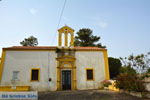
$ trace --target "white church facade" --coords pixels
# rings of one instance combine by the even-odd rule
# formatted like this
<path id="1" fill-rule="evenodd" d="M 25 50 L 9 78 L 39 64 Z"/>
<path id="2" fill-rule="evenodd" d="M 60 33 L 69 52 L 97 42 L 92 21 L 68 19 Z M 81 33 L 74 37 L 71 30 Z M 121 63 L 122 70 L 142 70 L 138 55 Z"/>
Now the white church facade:
<path id="1" fill-rule="evenodd" d="M 74 44 L 74 30 L 67 26 L 65 26 L 58 30 L 59 34 L 58 39 L 58 46 L 36 46 L 34 47 L 16 46 L 5 48 L 3 48 L 0 66 L 0 91 L 27 91 L 31 90 L 44 91 L 70 90 L 80 90 L 93 89 L 97 89 L 101 87 L 101 82 L 104 80 L 108 80 L 109 78 L 109 69 L 108 64 L 107 49 L 95 47 L 75 47 Z M 64 34 L 64 46 L 62 46 L 62 34 Z M 68 43 L 69 39 L 68 36 L 70 33 L 70 43 Z"/>

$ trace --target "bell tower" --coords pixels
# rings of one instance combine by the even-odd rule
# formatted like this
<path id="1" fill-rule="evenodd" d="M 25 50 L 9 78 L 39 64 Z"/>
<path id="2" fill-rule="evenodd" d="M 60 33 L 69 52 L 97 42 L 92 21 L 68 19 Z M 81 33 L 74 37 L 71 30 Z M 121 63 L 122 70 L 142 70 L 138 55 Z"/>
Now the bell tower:
<path id="1" fill-rule="evenodd" d="M 59 29 L 58 30 L 58 46 L 63 46 L 64 45 L 66 47 L 74 46 L 74 30 L 71 28 L 67 26 L 65 26 Z M 68 45 L 69 37 L 69 33 L 70 35 L 70 42 Z M 62 38 L 64 38 L 64 44 L 62 44 Z M 64 34 L 64 37 L 62 37 L 62 34 Z"/>
<path id="2" fill-rule="evenodd" d="M 77 85 L 76 84 L 76 65 L 75 61 L 76 63 L 75 53 L 75 49 L 70 48 L 68 47 L 73 47 L 74 45 L 74 30 L 71 28 L 67 26 L 63 26 L 62 28 L 58 29 L 58 45 L 57 58 L 56 57 L 57 63 L 57 90 L 76 90 Z M 68 80 L 64 82 L 63 82 L 64 80 Z M 65 47 L 62 47 L 63 46 Z M 69 74 L 66 74 L 67 73 Z"/>

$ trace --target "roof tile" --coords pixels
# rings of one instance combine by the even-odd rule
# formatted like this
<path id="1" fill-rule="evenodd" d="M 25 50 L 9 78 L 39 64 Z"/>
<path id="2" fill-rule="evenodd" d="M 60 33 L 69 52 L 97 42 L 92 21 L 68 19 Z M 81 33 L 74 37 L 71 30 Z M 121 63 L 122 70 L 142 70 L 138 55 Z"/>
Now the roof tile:
<path id="1" fill-rule="evenodd" d="M 10 47 L 4 48 L 3 49 L 15 50 L 15 49 L 20 50 L 24 49 L 22 50 L 32 50 L 30 49 L 34 50 L 38 50 L 36 49 L 40 50 L 38 49 L 43 50 L 54 50 L 58 47 L 56 46 L 33 46 L 35 47 L 27 46 L 14 46 Z M 95 47 L 74 47 L 71 49 L 80 50 L 105 50 L 107 49 Z"/>

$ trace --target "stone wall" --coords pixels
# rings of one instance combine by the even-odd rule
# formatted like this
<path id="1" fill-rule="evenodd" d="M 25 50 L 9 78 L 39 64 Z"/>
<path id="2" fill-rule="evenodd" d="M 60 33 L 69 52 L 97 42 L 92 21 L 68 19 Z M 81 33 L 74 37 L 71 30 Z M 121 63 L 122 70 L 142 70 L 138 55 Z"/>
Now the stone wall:
<path id="1" fill-rule="evenodd" d="M 146 88 L 150 93 L 150 77 L 144 79 Z"/>

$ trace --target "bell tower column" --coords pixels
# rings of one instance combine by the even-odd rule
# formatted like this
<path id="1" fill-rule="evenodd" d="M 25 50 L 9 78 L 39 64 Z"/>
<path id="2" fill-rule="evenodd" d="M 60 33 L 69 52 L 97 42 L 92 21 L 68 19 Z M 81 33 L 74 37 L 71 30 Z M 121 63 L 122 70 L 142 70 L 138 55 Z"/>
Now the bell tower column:
<path id="1" fill-rule="evenodd" d="M 75 34 L 71 33 L 71 37 L 70 46 L 74 46 L 74 35 Z"/>
<path id="2" fill-rule="evenodd" d="M 58 40 L 58 46 L 62 46 L 62 33 L 59 33 Z"/>
<path id="3" fill-rule="evenodd" d="M 68 47 L 68 33 L 67 32 L 63 33 L 65 34 L 65 46 Z"/>

